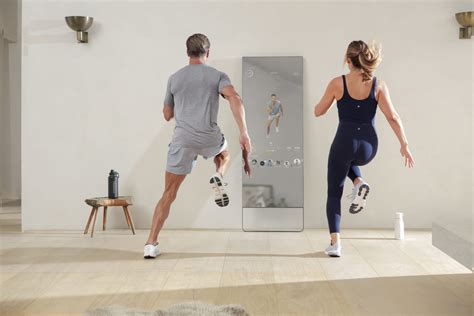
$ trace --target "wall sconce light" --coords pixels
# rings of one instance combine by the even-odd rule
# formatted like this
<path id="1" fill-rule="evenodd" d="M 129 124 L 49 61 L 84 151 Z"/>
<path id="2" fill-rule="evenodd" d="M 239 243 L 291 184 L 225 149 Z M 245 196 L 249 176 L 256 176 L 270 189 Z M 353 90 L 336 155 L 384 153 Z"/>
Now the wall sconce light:
<path id="1" fill-rule="evenodd" d="M 66 16 L 65 19 L 68 26 L 73 30 L 77 32 L 77 39 L 78 43 L 88 43 L 88 32 L 85 32 L 89 29 L 93 22 L 93 18 L 88 16 Z"/>
<path id="2" fill-rule="evenodd" d="M 462 27 L 460 29 L 459 34 L 459 38 L 462 39 L 470 39 L 473 34 L 474 20 L 474 11 L 467 11 L 469 12 L 464 12 L 456 13 L 456 18 L 458 22 Z"/>

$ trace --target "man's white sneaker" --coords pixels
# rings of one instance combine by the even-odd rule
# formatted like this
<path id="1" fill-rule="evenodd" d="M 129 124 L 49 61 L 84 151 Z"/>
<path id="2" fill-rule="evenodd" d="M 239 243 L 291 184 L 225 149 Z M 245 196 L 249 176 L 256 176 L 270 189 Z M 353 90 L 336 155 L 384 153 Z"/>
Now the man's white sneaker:
<path id="1" fill-rule="evenodd" d="M 279 127 L 275 126 L 275 129 L 276 133 L 279 133 Z"/>
<path id="2" fill-rule="evenodd" d="M 147 259 L 153 259 L 160 255 L 160 251 L 158 245 L 158 243 L 154 244 L 156 245 L 147 244 L 145 245 L 144 250 L 144 258 Z"/>
<path id="3" fill-rule="evenodd" d="M 366 205 L 366 199 L 370 189 L 369 183 L 363 182 L 358 183 L 353 189 L 352 193 L 348 196 L 351 200 L 351 204 L 349 210 L 350 214 L 356 214 L 363 210 L 363 209 Z"/>
<path id="4" fill-rule="evenodd" d="M 226 192 L 224 187 L 228 184 L 223 182 L 222 176 L 218 173 L 217 173 L 210 177 L 209 182 L 211 186 L 215 193 L 215 201 L 218 206 L 223 207 L 227 206 L 229 203 L 229 197 L 227 193 Z"/>
<path id="5" fill-rule="evenodd" d="M 340 257 L 341 255 L 341 249 L 342 249 L 340 240 L 334 244 L 328 246 L 325 250 L 325 252 L 328 256 L 333 257 Z"/>

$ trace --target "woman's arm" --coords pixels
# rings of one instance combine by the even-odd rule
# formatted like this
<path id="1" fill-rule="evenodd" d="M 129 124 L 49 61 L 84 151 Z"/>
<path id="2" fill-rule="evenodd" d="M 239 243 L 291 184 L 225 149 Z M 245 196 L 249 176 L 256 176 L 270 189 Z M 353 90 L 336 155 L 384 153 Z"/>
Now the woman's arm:
<path id="1" fill-rule="evenodd" d="M 331 80 L 326 89 L 325 93 L 317 105 L 315 106 L 314 111 L 315 116 L 318 117 L 323 115 L 329 110 L 333 103 L 337 89 L 337 78 Z"/>
<path id="2" fill-rule="evenodd" d="M 414 160 L 408 146 L 408 142 L 405 134 L 402 122 L 400 117 L 396 111 L 391 100 L 388 88 L 384 82 L 379 82 L 378 101 L 378 105 L 381 110 L 384 114 L 392 129 L 396 135 L 399 141 L 401 146 L 400 153 L 404 157 L 405 161 L 405 166 L 408 166 L 410 168 L 414 166 Z"/>

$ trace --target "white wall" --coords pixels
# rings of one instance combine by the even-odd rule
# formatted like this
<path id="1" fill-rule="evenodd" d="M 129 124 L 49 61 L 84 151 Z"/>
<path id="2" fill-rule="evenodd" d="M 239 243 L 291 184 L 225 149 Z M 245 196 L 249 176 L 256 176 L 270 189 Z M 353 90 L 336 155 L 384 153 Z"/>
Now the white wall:
<path id="1" fill-rule="evenodd" d="M 18 30 L 20 26 L 17 18 L 20 13 L 20 6 L 18 0 L 6 0 L 0 2 L 0 199 L 17 199 L 21 197 L 21 154 L 20 150 L 21 130 L 20 124 L 21 118 L 21 43 Z"/>
<path id="2" fill-rule="evenodd" d="M 22 139 L 23 159 L 23 229 L 82 229 L 89 212 L 82 200 L 87 197 L 106 194 L 106 178 L 109 168 L 120 170 L 121 193 L 134 195 L 136 203 L 132 209 L 136 226 L 148 229 L 154 205 L 162 191 L 167 146 L 173 130 L 173 123 L 166 123 L 160 114 L 167 76 L 186 63 L 184 40 L 193 32 L 203 32 L 210 37 L 212 44 L 210 64 L 228 73 L 239 90 L 241 86 L 241 56 L 302 55 L 305 59 L 305 227 L 326 227 L 325 206 L 327 153 L 338 123 L 335 108 L 326 117 L 316 120 L 312 114 L 314 103 L 319 100 L 329 80 L 343 72 L 342 61 L 346 46 L 352 39 L 379 40 L 384 46 L 384 59 L 377 75 L 389 84 L 393 100 L 403 119 L 417 164 L 414 170 L 404 169 L 395 137 L 380 114 L 377 121 L 380 142 L 378 155 L 371 165 L 361 169 L 372 187 L 368 209 L 356 217 L 344 212 L 342 227 L 391 227 L 395 211 L 405 211 L 407 227 L 431 227 L 432 219 L 447 213 L 457 216 L 471 207 L 472 113 L 472 65 L 473 47 L 470 40 L 459 40 L 455 12 L 473 9 L 471 1 L 404 2 L 372 1 L 329 2 L 218 2 L 94 1 L 64 0 L 60 2 L 41 0 L 25 0 L 23 11 L 24 30 Z M 234 159 L 227 177 L 230 183 L 231 205 L 224 209 L 216 207 L 206 181 L 213 169 L 211 163 L 202 160 L 183 185 L 166 227 L 241 228 L 241 171 L 236 128 L 228 107 L 223 102 L 219 121 L 229 141 Z M 95 19 L 88 45 L 75 44 L 75 34 L 66 27 L 63 18 L 67 15 L 92 15 Z M 125 227 L 122 212 L 110 213 L 111 227 Z"/>

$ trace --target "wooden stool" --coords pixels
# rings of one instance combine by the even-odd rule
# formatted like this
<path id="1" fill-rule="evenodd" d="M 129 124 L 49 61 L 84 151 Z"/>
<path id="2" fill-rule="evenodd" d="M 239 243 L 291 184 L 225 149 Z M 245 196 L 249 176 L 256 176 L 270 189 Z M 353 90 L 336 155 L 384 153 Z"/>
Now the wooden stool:
<path id="1" fill-rule="evenodd" d="M 131 196 L 120 196 L 116 199 L 112 199 L 105 197 L 101 197 L 86 199 L 85 201 L 89 206 L 93 206 L 83 234 L 87 234 L 92 218 L 93 220 L 91 232 L 91 239 L 93 236 L 95 223 L 99 207 L 104 207 L 103 220 L 103 229 L 105 232 L 106 226 L 107 208 L 110 206 L 122 206 L 125 216 L 126 221 L 129 228 L 131 228 L 133 234 L 135 234 L 135 230 L 133 221 L 130 213 L 128 209 L 128 206 L 133 204 Z"/>

